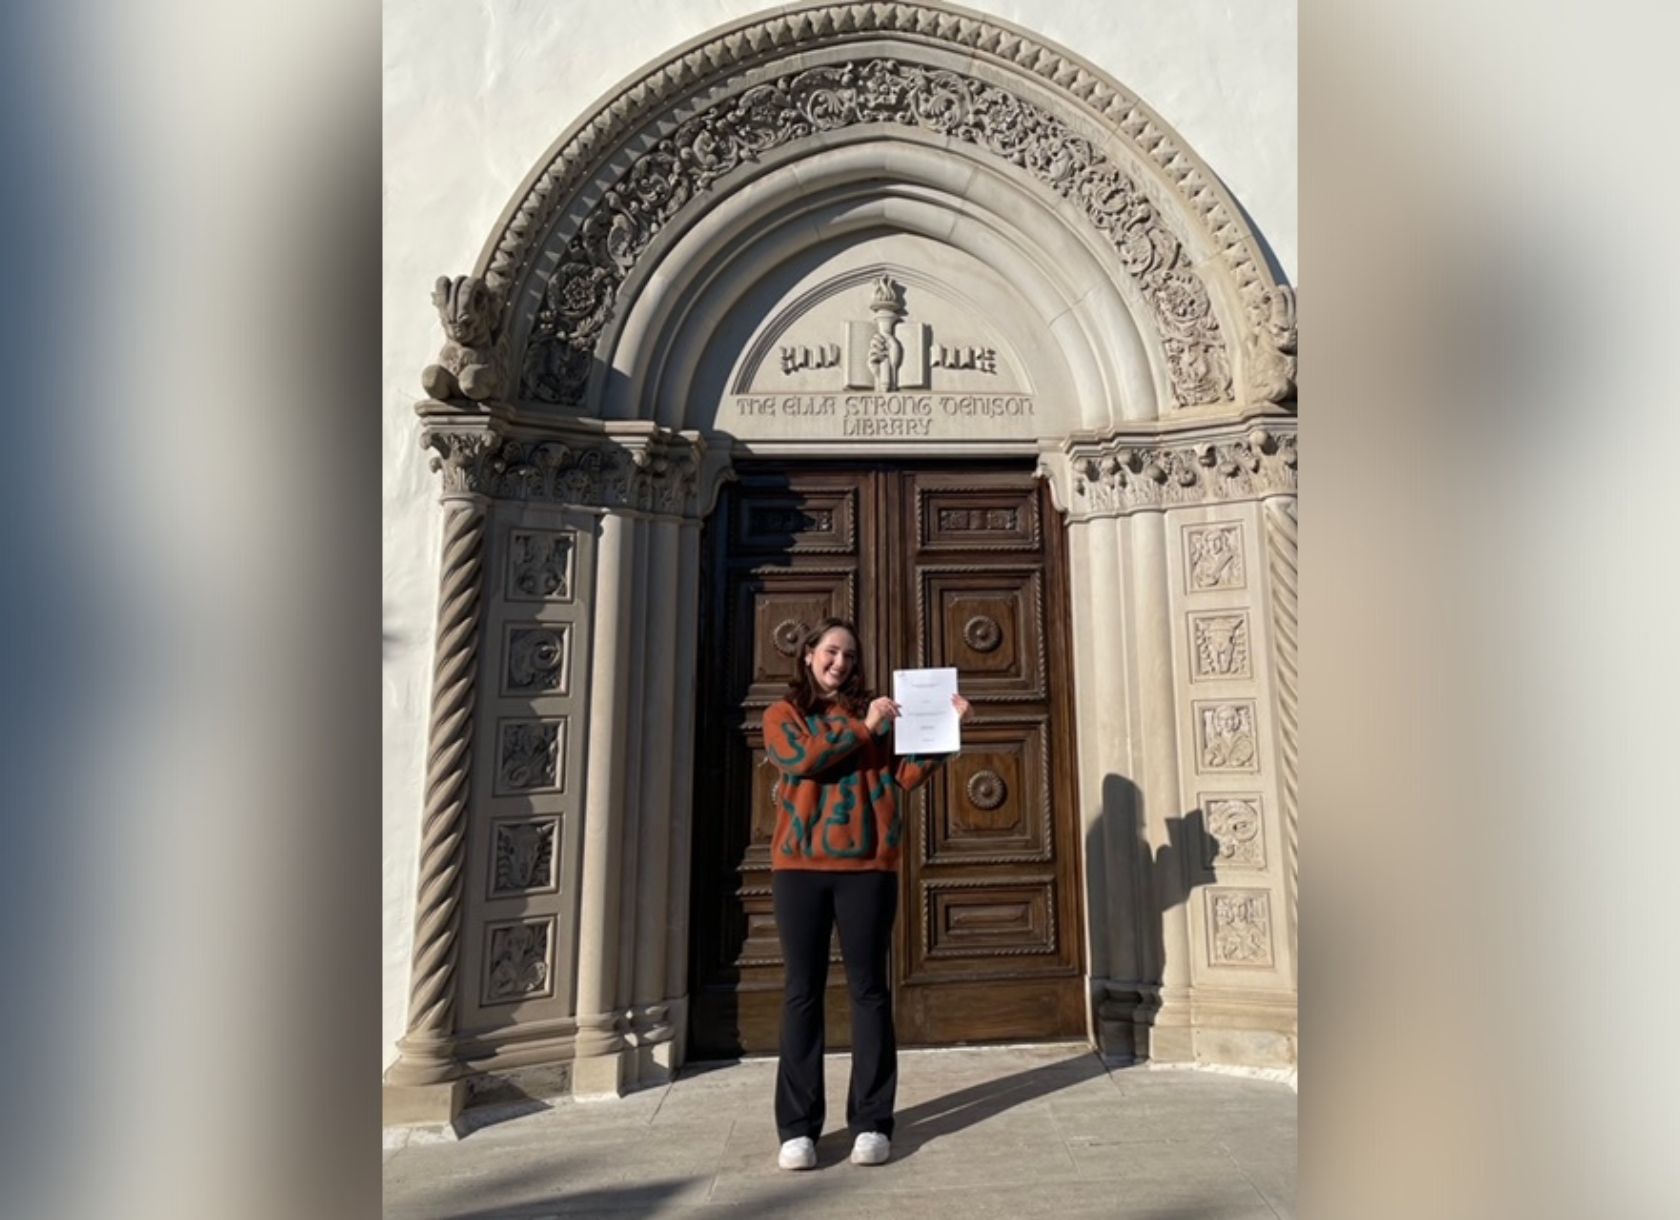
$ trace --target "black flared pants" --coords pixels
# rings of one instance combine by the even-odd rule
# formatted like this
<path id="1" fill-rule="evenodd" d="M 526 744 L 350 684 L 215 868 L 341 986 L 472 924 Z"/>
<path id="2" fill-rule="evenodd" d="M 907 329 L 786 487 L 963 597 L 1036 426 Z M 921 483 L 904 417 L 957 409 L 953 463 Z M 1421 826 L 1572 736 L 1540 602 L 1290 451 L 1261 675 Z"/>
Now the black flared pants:
<path id="1" fill-rule="evenodd" d="M 774 910 L 786 968 L 786 985 L 780 1036 L 780 1053 L 775 1096 L 775 1117 L 781 1140 L 820 1136 L 826 1114 L 823 1071 L 825 998 L 831 930 L 837 923 L 850 996 L 852 1023 L 852 1068 L 846 1113 L 848 1126 L 856 1133 L 871 1131 L 892 1135 L 897 1062 L 887 958 L 898 901 L 897 873 L 887 871 L 845 872 L 778 870 L 773 877 Z"/>

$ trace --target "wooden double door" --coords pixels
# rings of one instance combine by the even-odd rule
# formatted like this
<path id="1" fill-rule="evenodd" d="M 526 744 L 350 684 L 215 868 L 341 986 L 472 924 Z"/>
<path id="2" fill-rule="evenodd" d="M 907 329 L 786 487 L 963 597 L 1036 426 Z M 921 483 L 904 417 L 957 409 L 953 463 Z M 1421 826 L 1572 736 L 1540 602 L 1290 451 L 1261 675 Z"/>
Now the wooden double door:
<path id="1" fill-rule="evenodd" d="M 963 730 L 963 749 L 910 798 L 900 874 L 900 909 L 892 957 L 897 1030 L 905 1046 L 1064 1038 L 1085 1034 L 1064 543 L 1046 493 L 1027 468 L 996 466 L 801 466 L 742 468 L 707 524 L 704 551 L 694 842 L 690 1053 L 695 1059 L 776 1050 L 783 974 L 771 896 L 772 770 L 762 749 L 761 713 L 784 694 L 808 628 L 829 615 L 851 618 L 860 628 L 865 678 L 877 692 L 890 693 L 893 669 L 952 665 L 975 711 Z M 826 1024 L 831 1048 L 850 1044 L 845 982 L 837 937 L 833 942 Z"/>

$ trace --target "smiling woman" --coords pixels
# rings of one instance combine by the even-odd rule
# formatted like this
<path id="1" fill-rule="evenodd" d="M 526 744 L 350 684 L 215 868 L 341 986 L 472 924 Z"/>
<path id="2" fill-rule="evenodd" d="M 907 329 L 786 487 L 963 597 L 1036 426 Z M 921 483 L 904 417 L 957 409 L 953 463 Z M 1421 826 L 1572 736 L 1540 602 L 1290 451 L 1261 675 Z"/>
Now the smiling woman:
<path id="1" fill-rule="evenodd" d="M 838 925 L 852 1012 L 852 1073 L 846 1120 L 858 1136 L 851 1159 L 858 1164 L 880 1164 L 888 1158 L 897 1078 L 896 1047 L 887 959 L 898 902 L 896 867 L 904 828 L 898 798 L 920 785 L 947 756 L 896 755 L 888 741 L 898 708 L 890 697 L 871 697 L 865 684 L 856 629 L 848 620 L 828 617 L 805 635 L 787 697 L 767 709 L 762 727 L 767 755 L 778 772 L 775 796 L 776 826 L 771 848 L 774 911 L 786 967 L 775 1110 L 782 1147 L 777 1163 L 784 1169 L 808 1169 L 815 1165 L 814 1142 L 824 1122 L 824 1005 L 832 931 Z M 959 718 L 970 715 L 969 701 L 955 694 Z"/>

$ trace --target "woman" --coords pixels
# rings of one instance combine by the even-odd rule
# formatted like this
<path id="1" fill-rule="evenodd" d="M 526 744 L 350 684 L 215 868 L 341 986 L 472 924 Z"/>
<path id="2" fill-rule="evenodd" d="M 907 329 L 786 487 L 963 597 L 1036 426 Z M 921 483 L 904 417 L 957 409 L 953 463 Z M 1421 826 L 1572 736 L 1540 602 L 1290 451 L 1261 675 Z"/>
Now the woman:
<path id="1" fill-rule="evenodd" d="M 816 1142 L 824 1123 L 824 1006 L 831 928 L 838 925 L 852 1008 L 852 1070 L 846 1121 L 857 1134 L 851 1158 L 856 1164 L 877 1165 L 888 1160 L 896 1086 L 896 1049 L 887 961 L 898 897 L 896 869 L 904 827 L 900 798 L 921 783 L 946 756 L 895 755 L 889 736 L 899 708 L 892 699 L 867 693 L 855 627 L 845 620 L 831 618 L 820 623 L 802 642 L 799 665 L 786 697 L 766 710 L 763 725 L 766 752 L 779 773 L 774 792 L 776 827 L 772 843 L 773 903 L 787 973 L 774 1111 L 782 1144 L 777 1164 L 788 1170 L 813 1168 Z M 964 721 L 971 712 L 969 701 L 956 694 L 952 701 Z"/>

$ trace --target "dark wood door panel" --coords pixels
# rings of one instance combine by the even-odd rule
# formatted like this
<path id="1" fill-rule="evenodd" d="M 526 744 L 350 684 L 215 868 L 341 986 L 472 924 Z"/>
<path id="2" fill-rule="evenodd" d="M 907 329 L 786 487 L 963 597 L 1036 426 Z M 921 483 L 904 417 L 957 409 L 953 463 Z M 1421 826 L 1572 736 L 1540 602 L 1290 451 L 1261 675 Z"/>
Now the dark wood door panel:
<path id="1" fill-rule="evenodd" d="M 1052 861 L 1055 853 L 1048 725 L 1041 720 L 1022 723 L 991 721 L 964 726 L 964 749 L 928 781 L 923 835 L 919 839 L 922 863 L 929 866 L 954 866 Z"/>
<path id="2" fill-rule="evenodd" d="M 748 571 L 731 575 L 730 615 L 725 626 L 732 661 L 729 704 L 763 707 L 781 697 L 798 664 L 800 643 L 810 628 L 828 616 L 853 617 L 856 604 L 856 570 L 836 567 L 770 571 Z"/>
<path id="3" fill-rule="evenodd" d="M 1018 700 L 1045 700 L 1047 669 L 1041 569 L 1027 566 L 918 564 L 917 657 L 927 664 L 957 667 L 962 690 L 972 699 L 1003 698 Z"/>
<path id="4" fill-rule="evenodd" d="M 758 719 L 794 673 L 800 639 L 819 618 L 835 613 L 858 621 L 870 685 L 888 691 L 893 668 L 952 665 L 978 714 L 964 729 L 964 750 L 908 800 L 914 836 L 901 862 L 901 913 L 892 957 L 900 1038 L 907 1045 L 1077 1036 L 1084 1028 L 1077 894 L 1077 831 L 1071 799 L 1071 746 L 1065 648 L 1052 635 L 1065 612 L 1065 577 L 1047 496 L 1027 470 L 879 466 L 864 468 L 748 468 L 724 494 L 706 530 L 696 817 L 691 1048 L 696 1056 L 776 1049 L 783 968 L 770 896 L 774 772 L 765 762 Z M 831 1047 L 850 1042 L 844 976 L 836 938 L 826 1007 Z"/>

